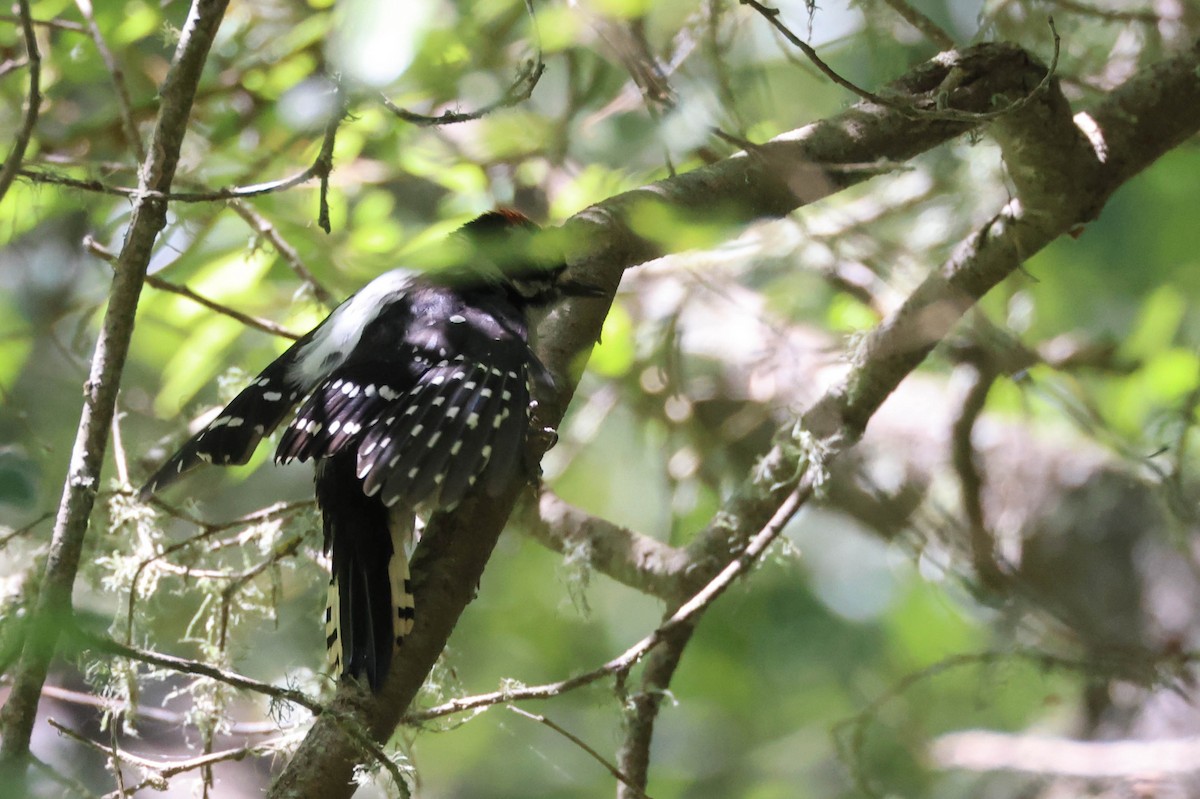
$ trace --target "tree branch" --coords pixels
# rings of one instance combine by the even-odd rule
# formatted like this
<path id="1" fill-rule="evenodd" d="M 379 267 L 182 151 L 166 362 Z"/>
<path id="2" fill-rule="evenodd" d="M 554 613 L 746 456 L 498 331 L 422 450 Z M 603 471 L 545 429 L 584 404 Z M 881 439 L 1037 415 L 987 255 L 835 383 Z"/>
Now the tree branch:
<path id="1" fill-rule="evenodd" d="M 588 565 L 616 580 L 639 591 L 670 600 L 680 596 L 680 576 L 688 566 L 687 554 L 680 549 L 589 514 L 570 505 L 549 491 L 544 491 L 536 503 L 523 503 L 518 512 L 524 527 L 533 537 L 551 550 L 564 554 L 583 551 Z"/>
<path id="2" fill-rule="evenodd" d="M 75 4 L 85 21 L 89 34 L 108 70 L 112 81 L 123 131 L 128 145 L 138 162 L 145 161 L 146 154 L 138 131 L 132 108 L 132 104 L 125 81 L 123 71 L 120 64 L 108 46 L 95 20 L 91 0 L 75 0 Z"/>
<path id="3" fill-rule="evenodd" d="M 22 124 L 15 137 L 13 147 L 0 169 L 0 201 L 4 198 L 19 170 L 38 118 L 41 101 L 40 85 L 41 59 L 28 0 L 18 0 L 17 5 L 26 51 L 27 66 L 29 71 L 29 90 Z"/>
<path id="4" fill-rule="evenodd" d="M 678 221 L 719 219 L 732 227 L 765 216 L 779 216 L 869 177 L 869 171 L 838 169 L 839 165 L 903 160 L 972 128 L 964 120 L 928 119 L 863 102 L 840 115 L 756 147 L 754 151 L 610 199 L 579 214 L 563 228 L 563 240 L 571 243 L 571 268 L 588 273 L 592 281 L 615 287 L 622 271 L 663 254 L 670 244 L 636 231 L 633 220 L 644 213 L 665 214 Z M 370 698 L 352 684 L 343 685 L 332 705 L 340 715 L 358 716 L 379 740 L 388 738 L 440 653 L 456 621 L 470 599 L 520 489 L 515 486 L 496 500 L 471 499 L 454 513 L 435 516 L 414 558 L 416 604 L 423 609 L 382 693 Z M 989 44 L 921 65 L 890 88 L 911 98 L 911 107 L 933 109 L 946 106 L 976 114 L 990 111 L 995 97 L 1021 98 L 1044 75 L 1018 47 Z M 273 797 L 348 797 L 356 746 L 333 722 L 321 717 L 269 793 Z M 557 423 L 576 386 L 570 365 L 597 340 L 607 304 L 583 299 L 562 304 L 547 322 L 539 353 L 563 387 L 556 406 L 544 408 L 547 423 Z M 728 530 L 763 530 L 801 479 L 793 474 L 777 489 L 756 489 L 753 497 L 736 496 Z M 661 639 L 653 635 L 607 666 L 611 673 L 637 661 Z M 747 552 L 743 546 L 709 559 L 713 566 L 729 567 L 730 552 Z M 851 410 L 866 404 L 867 392 L 860 391 L 846 401 Z M 962 77 L 950 91 L 940 88 L 952 68 Z M 779 453 L 779 470 L 795 472 L 795 459 Z M 874 399 L 876 408 L 888 389 Z M 892 374 L 896 383 L 907 372 Z"/>
<path id="5" fill-rule="evenodd" d="M 8 701 L 0 711 L 0 762 L 12 766 L 26 756 L 44 680 L 64 623 L 71 613 L 71 597 L 89 517 L 94 504 L 115 407 L 119 383 L 132 334 L 135 311 L 154 243 L 166 223 L 166 203 L 146 193 L 169 191 L 202 69 L 229 0 L 195 0 L 182 31 L 173 61 L 160 92 L 161 105 L 146 160 L 140 172 L 139 196 L 135 197 L 125 242 L 119 257 L 106 312 L 96 346 L 67 479 L 63 491 L 37 603 Z"/>
<path id="6" fill-rule="evenodd" d="M 838 169 L 838 165 L 903 160 L 974 127 L 965 115 L 990 113 L 997 97 L 1007 104 L 1025 98 L 995 127 L 1020 196 L 968 240 L 866 339 L 856 353 L 850 376 L 804 414 L 801 426 L 780 438 L 751 478 L 726 504 L 712 525 L 688 550 L 697 582 L 747 561 L 747 531 L 763 530 L 769 518 L 800 503 L 822 479 L 828 461 L 856 441 L 883 400 L 926 356 L 971 305 L 1048 242 L 1092 218 L 1119 185 L 1200 127 L 1200 89 L 1193 77 L 1200 60 L 1195 49 L 1140 73 L 1096 109 L 1091 117 L 1107 150 L 1101 159 L 1096 136 L 1079 134 L 1055 85 L 1040 89 L 1046 73 L 1012 45 L 983 45 L 921 65 L 891 88 L 911 97 L 909 108 L 966 111 L 964 118 L 927 117 L 867 103 L 716 164 L 608 200 L 581 213 L 565 226 L 564 240 L 572 242 L 571 267 L 614 287 L 623 270 L 663 254 L 671 245 L 632 223 L 635 218 L 664 213 L 677 222 L 718 217 L 731 227 L 763 216 L 778 216 L 868 177 L 863 172 Z M 414 561 L 417 602 L 424 609 L 383 693 L 372 698 L 352 685 L 343 686 L 333 703 L 339 714 L 358 718 L 380 741 L 389 735 L 437 657 L 471 595 L 518 491 L 516 487 L 495 501 L 472 499 L 459 512 L 435 517 Z M 274 797 L 347 796 L 356 747 L 332 720 L 321 717 L 271 791 Z M 541 354 L 563 385 L 558 408 L 546 409 L 548 422 L 556 422 L 575 388 L 569 365 L 595 341 L 606 308 L 582 299 L 561 305 L 546 325 Z M 513 699 L 545 697 L 631 667 L 673 628 L 669 624 L 602 668 L 559 683 L 454 702 L 455 711 Z M 681 609 L 683 624 L 712 599 Z"/>

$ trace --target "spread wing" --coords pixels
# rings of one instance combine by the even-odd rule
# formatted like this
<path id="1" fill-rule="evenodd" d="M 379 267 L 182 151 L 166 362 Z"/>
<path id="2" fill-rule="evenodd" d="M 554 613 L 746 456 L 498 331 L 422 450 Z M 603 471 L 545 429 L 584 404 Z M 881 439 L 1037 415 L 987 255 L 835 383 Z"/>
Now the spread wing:
<path id="1" fill-rule="evenodd" d="M 413 283 L 412 273 L 399 269 L 381 275 L 340 305 L 319 325 L 300 339 L 266 368 L 207 426 L 192 438 L 157 470 L 139 492 L 144 500 L 204 462 L 223 465 L 246 463 L 263 438 L 274 430 L 299 401 L 349 358 L 370 326 L 409 292 Z"/>
<path id="2" fill-rule="evenodd" d="M 481 481 L 488 493 L 497 493 L 513 473 L 525 443 L 528 425 L 529 380 L 534 361 L 521 331 L 516 335 L 483 310 L 451 309 L 457 312 L 439 315 L 435 330 L 403 331 L 382 323 L 368 332 L 361 350 L 319 384 L 282 437 L 276 457 L 281 462 L 331 457 L 350 448 L 356 455 L 357 475 L 367 496 L 379 496 L 385 505 L 454 507 L 470 487 Z M 430 342 L 450 345 L 434 349 Z"/>

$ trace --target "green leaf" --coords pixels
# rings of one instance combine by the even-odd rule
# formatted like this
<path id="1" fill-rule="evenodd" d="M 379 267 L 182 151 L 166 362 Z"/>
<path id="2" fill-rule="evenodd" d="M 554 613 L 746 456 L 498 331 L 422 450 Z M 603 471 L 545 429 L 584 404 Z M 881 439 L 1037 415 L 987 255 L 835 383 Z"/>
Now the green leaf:
<path id="1" fill-rule="evenodd" d="M 1172 285 L 1162 285 L 1152 292 L 1142 304 L 1132 332 L 1126 341 L 1124 349 L 1127 355 L 1137 358 L 1145 358 L 1170 345 L 1179 329 L 1187 309 L 1187 301 Z"/>

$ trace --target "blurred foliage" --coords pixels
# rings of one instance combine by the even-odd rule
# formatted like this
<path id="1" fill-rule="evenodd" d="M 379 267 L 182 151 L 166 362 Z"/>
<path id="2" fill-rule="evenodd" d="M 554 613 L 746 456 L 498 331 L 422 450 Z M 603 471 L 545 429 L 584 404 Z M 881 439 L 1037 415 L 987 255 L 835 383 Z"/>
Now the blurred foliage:
<path id="1" fill-rule="evenodd" d="M 201 85 L 175 186 L 182 192 L 251 185 L 299 174 L 314 162 L 341 87 L 349 111 L 337 130 L 329 197 L 331 234 L 317 228 L 317 181 L 244 201 L 338 299 L 382 271 L 408 262 L 463 221 L 496 205 L 512 205 L 551 225 L 608 196 L 733 153 L 712 128 L 756 142 L 835 113 L 853 101 L 780 40 L 759 17 L 731 0 L 661 3 L 630 0 L 536 3 L 536 24 L 519 1 L 266 0 L 231 4 Z M 657 727 L 649 793 L 656 798 L 741 796 L 756 799 L 855 796 L 867 784 L 884 796 L 1018 796 L 1033 780 L 935 771 L 924 754 L 932 737 L 963 728 L 1074 730 L 1089 675 L 1012 656 L 936 668 L 883 706 L 870 704 L 904 679 L 953 655 L 1021 646 L 1033 639 L 976 595 L 968 567 L 942 537 L 965 539 L 953 474 L 941 473 L 928 493 L 936 535 L 909 519 L 885 535 L 834 509 L 806 513 L 789 528 L 790 541 L 711 609 L 686 652 Z M 731 387 L 726 368 L 787 351 L 789 330 L 813 330 L 829 363 L 1006 201 L 1011 191 L 995 146 L 966 138 L 814 207 L 725 243 L 712 228 L 644 214 L 639 230 L 687 253 L 629 276 L 545 472 L 560 495 L 596 514 L 673 544 L 686 544 L 762 450 L 770 425 L 765 377 Z M 118 430 L 76 604 L 110 621 L 113 636 L 313 691 L 325 690 L 319 613 L 326 591 L 312 506 L 290 506 L 248 525 L 222 525 L 272 503 L 311 498 L 305 469 L 257 469 L 269 447 L 247 468 L 199 476 L 166 499 L 178 513 L 154 515 L 115 492 L 124 473 L 136 485 L 201 418 L 288 343 L 169 292 L 146 288 L 124 380 Z M 1200 399 L 1200 269 L 1195 220 L 1200 203 L 1200 152 L 1193 141 L 1123 188 L 1081 236 L 1059 240 L 986 300 L 981 313 L 1031 350 L 1062 341 L 1112 355 L 1078 371 L 1039 364 L 993 386 L 987 410 L 1043 436 L 1071 431 L 1167 481 L 1188 484 L 1196 462 L 1188 438 Z M 67 460 L 111 267 L 82 246 L 85 235 L 110 252 L 119 251 L 131 209 L 127 198 L 22 178 L 0 203 L 0 594 L 43 549 Z M 603 662 L 655 627 L 662 604 L 510 533 L 502 543 L 421 702 L 560 678 Z M 439 721 L 397 733 L 424 796 L 608 796 L 614 781 L 591 757 L 545 728 L 497 707 L 468 720 Z M 33 0 L 38 27 L 44 100 L 27 168 L 116 187 L 136 187 L 138 162 L 124 134 L 110 76 L 69 0 Z M 327 311 L 270 237 L 222 202 L 175 202 L 150 271 L 223 305 L 303 333 Z M 1013 40 L 1050 60 L 1045 8 L 1053 7 L 1064 43 L 1059 74 L 1069 98 L 1082 107 L 1186 39 L 1181 22 L 1114 19 L 1094 9 L 1124 10 L 1121 2 L 915 2 L 958 41 Z M 781 3 L 783 18 L 847 78 L 874 89 L 938 50 L 876 0 L 853 3 Z M 268 718 L 269 703 L 198 681 L 80 657 L 92 691 L 185 714 L 199 734 L 147 730 L 131 749 L 171 756 L 200 741 L 227 741 L 230 721 Z M 186 3 L 113 0 L 95 3 L 95 23 L 121 64 L 140 138 L 147 139 Z M 597 685 L 536 707 L 607 755 L 621 740 L 621 702 L 608 687 Z M 539 51 L 547 69 L 529 100 L 453 127 L 409 124 L 382 107 L 378 93 L 418 114 L 470 111 L 501 99 Z M 41 740 L 38 755 L 102 793 L 113 787 L 99 765 L 77 761 L 76 743 Z M 0 131 L 17 130 L 27 85 L 22 68 L 0 76 Z M 217 769 L 219 796 L 255 795 L 267 774 L 230 765 Z M 664 65 L 665 99 L 630 81 L 629 65 L 650 69 L 640 44 Z M 21 59 L 20 26 L 0 17 L 0 64 Z M 955 364 L 941 352 L 924 369 L 941 381 Z M 817 396 L 813 393 L 779 401 L 794 412 Z M 843 723 L 867 711 L 861 738 Z M 84 687 L 65 664 L 63 683 Z"/>

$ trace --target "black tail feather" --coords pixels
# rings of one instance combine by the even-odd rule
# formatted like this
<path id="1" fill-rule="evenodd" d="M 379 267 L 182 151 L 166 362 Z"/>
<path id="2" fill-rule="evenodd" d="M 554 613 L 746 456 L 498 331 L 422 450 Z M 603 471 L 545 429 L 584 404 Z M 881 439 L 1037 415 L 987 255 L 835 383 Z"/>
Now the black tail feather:
<path id="1" fill-rule="evenodd" d="M 329 662 L 343 674 L 365 679 L 373 691 L 379 691 L 388 673 L 396 646 L 412 626 L 412 599 L 408 584 L 408 568 L 404 544 L 411 527 L 411 512 L 405 522 L 383 504 L 379 498 L 364 496 L 361 482 L 355 474 L 355 455 L 347 451 L 319 461 L 316 480 L 317 498 L 322 510 L 326 550 L 332 552 L 333 578 L 326 615 Z"/>

